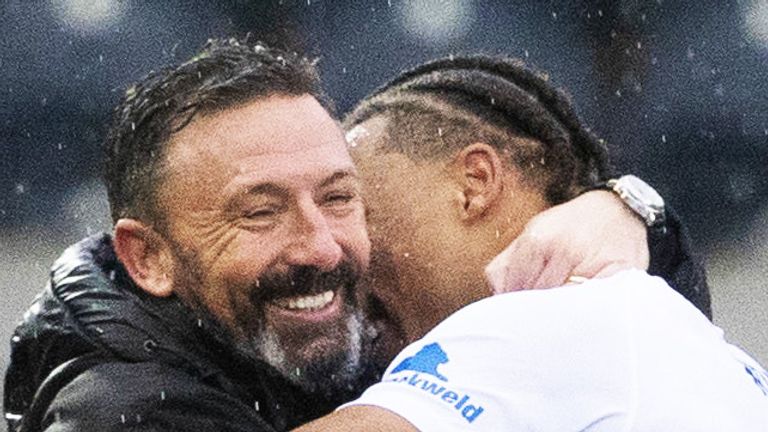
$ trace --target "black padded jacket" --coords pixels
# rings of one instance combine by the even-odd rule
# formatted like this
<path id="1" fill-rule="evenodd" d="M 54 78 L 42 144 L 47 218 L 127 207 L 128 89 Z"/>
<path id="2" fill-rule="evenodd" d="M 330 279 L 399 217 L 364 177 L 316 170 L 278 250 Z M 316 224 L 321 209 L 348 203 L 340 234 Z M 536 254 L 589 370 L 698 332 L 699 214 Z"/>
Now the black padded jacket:
<path id="1" fill-rule="evenodd" d="M 329 400 L 307 395 L 283 379 L 269 366 L 244 360 L 206 332 L 204 323 L 175 299 L 162 299 L 147 295 L 135 287 L 115 258 L 108 234 L 88 238 L 69 248 L 52 267 L 50 282 L 26 314 L 13 335 L 10 367 L 6 373 L 4 409 L 10 431 L 258 431 L 287 430 L 329 412 L 351 394 L 337 400 Z"/>

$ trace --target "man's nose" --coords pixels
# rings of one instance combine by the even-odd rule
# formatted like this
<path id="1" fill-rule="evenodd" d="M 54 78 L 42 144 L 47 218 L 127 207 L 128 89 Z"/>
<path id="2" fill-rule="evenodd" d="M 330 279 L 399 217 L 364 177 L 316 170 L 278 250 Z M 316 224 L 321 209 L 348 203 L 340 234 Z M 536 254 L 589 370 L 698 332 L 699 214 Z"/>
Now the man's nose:
<path id="1" fill-rule="evenodd" d="M 336 240 L 326 217 L 318 206 L 313 203 L 301 206 L 298 212 L 295 228 L 295 237 L 287 251 L 287 264 L 292 265 L 313 266 L 324 271 L 330 271 L 336 268 L 342 258 L 343 252 L 341 247 Z"/>

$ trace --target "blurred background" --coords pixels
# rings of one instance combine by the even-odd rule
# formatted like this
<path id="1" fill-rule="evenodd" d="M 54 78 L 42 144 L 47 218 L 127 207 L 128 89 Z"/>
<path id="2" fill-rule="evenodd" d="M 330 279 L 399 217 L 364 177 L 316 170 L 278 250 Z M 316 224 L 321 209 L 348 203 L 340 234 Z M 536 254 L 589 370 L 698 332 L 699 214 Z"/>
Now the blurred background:
<path id="1" fill-rule="evenodd" d="M 697 249 L 708 263 L 716 323 L 725 329 L 728 336 L 768 365 L 768 88 L 768 0 L 713 1 L 631 0 L 598 1 L 490 0 L 280 0 L 196 2 L 186 1 L 54 0 L 42 1 L 0 0 L 0 294 L 0 366 L 4 371 L 12 328 L 34 296 L 44 286 L 49 266 L 66 246 L 93 232 L 110 229 L 105 192 L 99 180 L 101 142 L 111 110 L 129 84 L 152 70 L 187 59 L 210 37 L 245 36 L 317 57 L 326 87 L 341 113 L 401 69 L 441 55 L 481 52 L 516 56 L 549 73 L 554 82 L 570 91 L 583 118 L 608 142 L 616 165 L 624 172 L 637 174 L 654 185 L 686 221 Z"/>

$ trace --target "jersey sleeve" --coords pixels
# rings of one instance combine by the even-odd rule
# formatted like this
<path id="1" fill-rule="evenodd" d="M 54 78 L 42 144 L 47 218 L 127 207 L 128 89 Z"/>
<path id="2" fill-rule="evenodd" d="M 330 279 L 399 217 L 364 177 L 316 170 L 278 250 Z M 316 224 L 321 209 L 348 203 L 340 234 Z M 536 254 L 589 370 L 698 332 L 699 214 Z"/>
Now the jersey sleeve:
<path id="1" fill-rule="evenodd" d="M 490 298 L 466 307 L 450 317 L 423 338 L 404 349 L 390 365 L 380 383 L 371 387 L 357 400 L 347 405 L 372 405 L 384 408 L 404 418 L 421 431 L 485 431 L 496 430 L 621 431 L 631 417 L 636 389 L 632 341 L 626 316 L 627 291 L 618 288 L 609 279 L 587 283 L 580 288 L 566 287 L 553 290 L 516 292 Z"/>

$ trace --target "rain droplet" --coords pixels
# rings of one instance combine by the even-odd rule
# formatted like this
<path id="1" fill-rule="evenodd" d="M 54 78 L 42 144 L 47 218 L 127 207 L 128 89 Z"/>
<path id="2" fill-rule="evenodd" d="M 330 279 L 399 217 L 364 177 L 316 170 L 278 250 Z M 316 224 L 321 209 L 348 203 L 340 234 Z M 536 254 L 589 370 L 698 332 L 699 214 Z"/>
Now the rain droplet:
<path id="1" fill-rule="evenodd" d="M 553 11 L 552 14 L 553 21 L 554 20 L 558 19 L 557 18 L 557 13 Z"/>
<path id="2" fill-rule="evenodd" d="M 597 11 L 599 16 L 602 17 L 603 17 L 603 13 L 601 9 L 597 9 L 599 10 Z"/>
<path id="3" fill-rule="evenodd" d="M 124 414 L 121 414 L 121 423 L 125 424 L 126 423 L 126 419 Z"/>
<path id="4" fill-rule="evenodd" d="M 137 414 L 136 417 L 136 421 L 137 423 L 141 423 L 142 419 L 140 414 Z"/>
<path id="5" fill-rule="evenodd" d="M 666 143 L 667 141 L 666 135 L 664 134 L 662 134 L 661 139 L 662 143 Z"/>
<path id="6" fill-rule="evenodd" d="M 491 101 L 491 105 L 495 105 L 495 98 L 492 97 L 490 103 Z"/>
<path id="7" fill-rule="evenodd" d="M 58 150 L 62 150 L 63 149 L 63 145 L 60 141 L 58 144 L 57 142 L 57 146 Z"/>
<path id="8" fill-rule="evenodd" d="M 301 375 L 300 367 L 299 369 L 297 366 L 296 371 L 296 375 L 299 376 Z"/>
<path id="9" fill-rule="evenodd" d="M 411 255 L 407 252 L 403 254 L 405 258 L 407 258 Z"/>
<path id="10" fill-rule="evenodd" d="M 621 90 L 619 89 L 617 89 L 615 93 L 617 97 L 621 97 L 622 95 Z"/>
<path id="11" fill-rule="evenodd" d="M 529 52 L 528 50 L 524 50 L 524 56 L 527 58 L 529 58 Z"/>
<path id="12" fill-rule="evenodd" d="M 19 195 L 25 193 L 26 189 L 24 185 L 20 183 L 17 183 L 15 187 L 15 193 Z"/>
<path id="13" fill-rule="evenodd" d="M 134 131 L 135 131 L 135 126 L 136 128 L 135 122 L 132 122 L 131 125 L 131 130 Z"/>
<path id="14" fill-rule="evenodd" d="M 437 133 L 438 131 L 438 136 L 441 137 L 442 137 L 442 129 L 439 127 L 438 126 Z"/>
<path id="15" fill-rule="evenodd" d="M 342 73 L 346 74 L 347 70 L 347 68 L 345 67 L 342 68 Z"/>
<path id="16" fill-rule="evenodd" d="M 103 63 L 103 55 L 100 54 L 99 57 L 99 62 L 102 63 Z"/>
<path id="17" fill-rule="evenodd" d="M 259 405 L 259 401 L 255 401 L 254 404 L 255 410 L 258 411 L 260 410 Z"/>
<path id="18" fill-rule="evenodd" d="M 203 327 L 202 319 L 198 319 L 197 322 L 197 326 L 201 328 Z"/>
<path id="19" fill-rule="evenodd" d="M 160 396 L 161 400 L 165 400 L 166 398 L 166 396 L 165 391 L 161 391 Z"/>
<path id="20" fill-rule="evenodd" d="M 12 341 L 13 343 L 17 343 L 21 341 L 20 337 L 16 335 L 12 337 Z"/>

